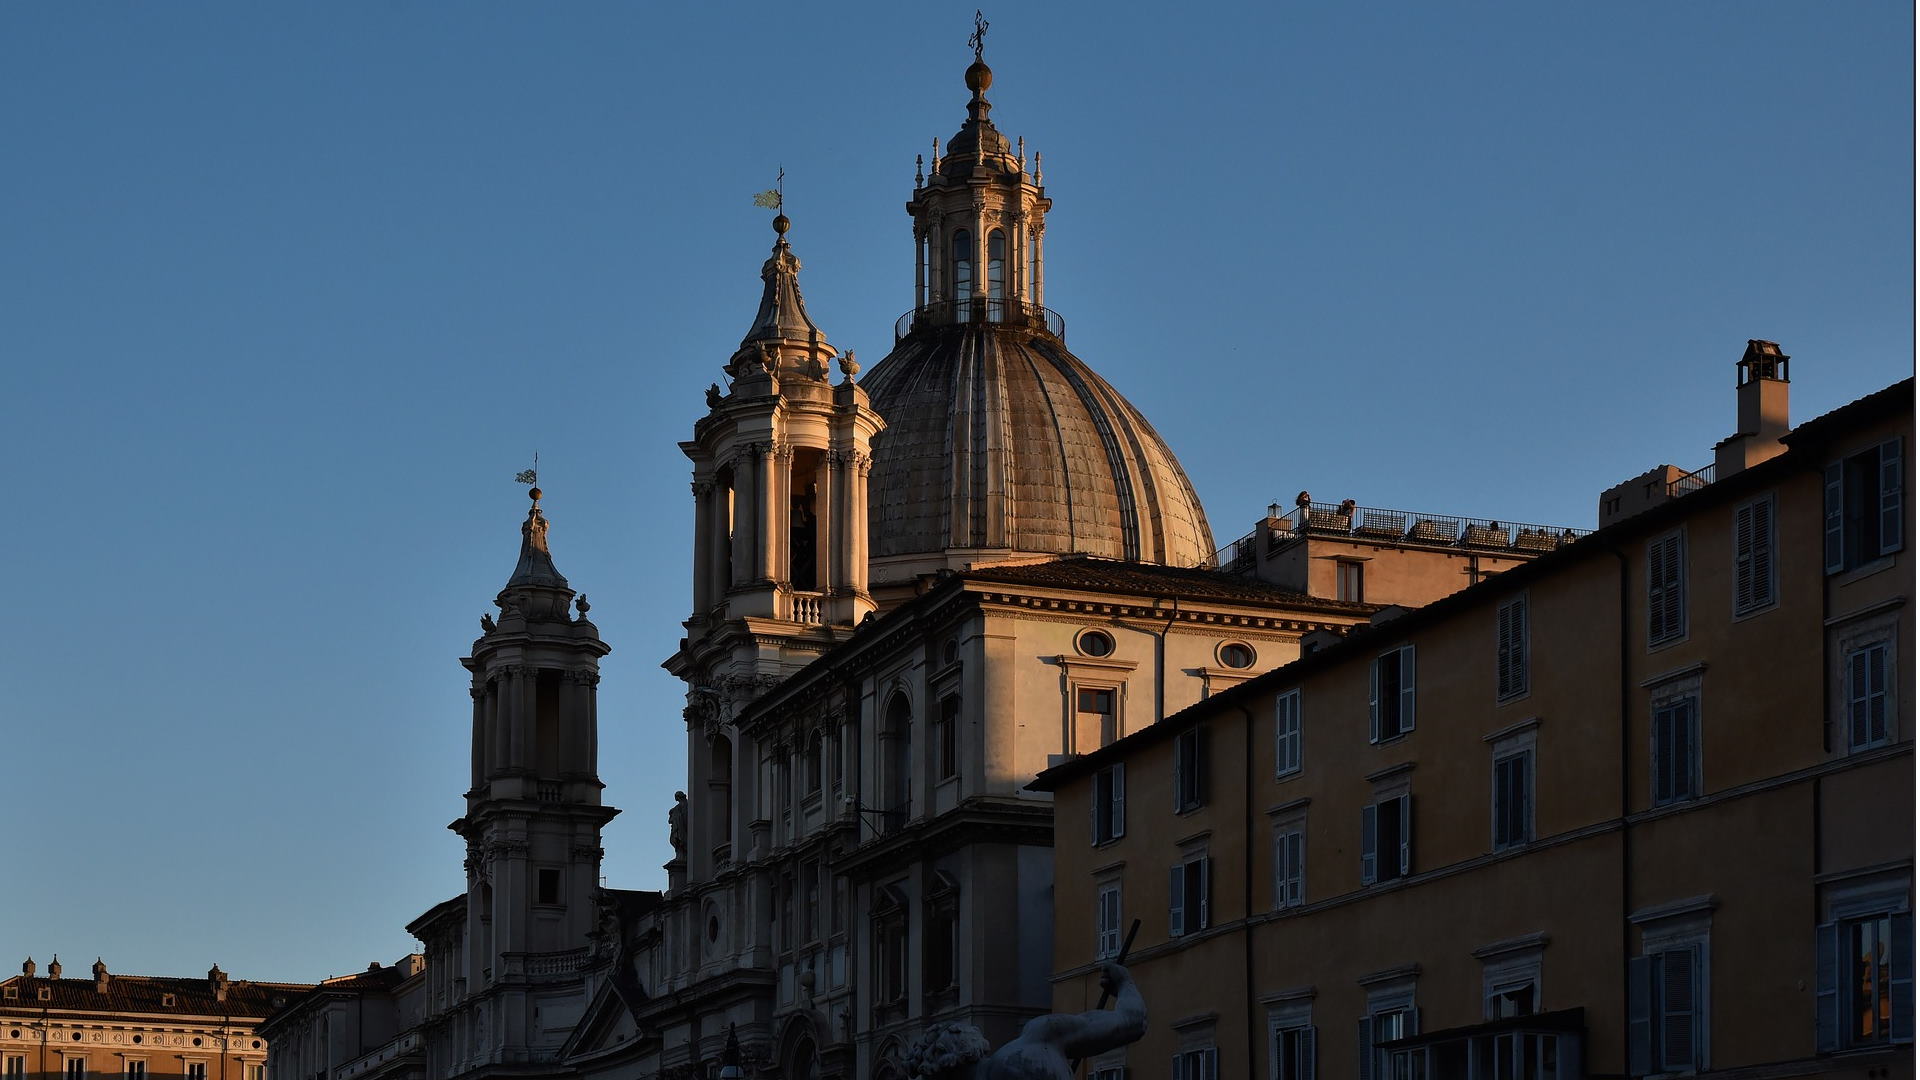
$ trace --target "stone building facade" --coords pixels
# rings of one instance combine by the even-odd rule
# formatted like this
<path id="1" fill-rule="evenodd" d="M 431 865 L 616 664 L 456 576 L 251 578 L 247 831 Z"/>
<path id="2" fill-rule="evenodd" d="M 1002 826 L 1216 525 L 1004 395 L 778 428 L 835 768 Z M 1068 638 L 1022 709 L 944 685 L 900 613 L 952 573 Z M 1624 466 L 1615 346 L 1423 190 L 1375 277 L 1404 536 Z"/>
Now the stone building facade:
<path id="1" fill-rule="evenodd" d="M 23 964 L 21 974 L 0 981 L 0 1078 L 19 1080 L 264 1080 L 270 1044 L 262 1028 L 265 1019 L 310 990 L 309 984 L 235 981 L 215 965 L 203 979 L 118 975 L 97 959 L 88 978 L 67 978 L 56 955 L 43 976 L 31 958 Z"/>
<path id="2" fill-rule="evenodd" d="M 1740 427 L 1694 483 L 1654 493 L 1595 533 L 1421 609 L 1387 613 L 1311 654 L 1039 777 L 1056 798 L 1054 1009 L 1091 1008 L 1098 959 L 1116 949 L 1121 924 L 1141 920 L 1129 966 L 1156 1010 L 1147 1039 L 1091 1066 L 1188 1077 L 1745 1076 L 1909 1076 L 1913 1075 L 1913 382 L 1901 383 L 1788 431 L 1784 358 L 1771 343 L 1753 342 L 1739 364 Z M 1196 799 L 1180 795 L 1195 750 L 1238 766 L 1213 772 Z M 1125 821 L 1088 842 L 1088 816 Z M 1779 420 L 1754 424 L 1764 402 Z"/>

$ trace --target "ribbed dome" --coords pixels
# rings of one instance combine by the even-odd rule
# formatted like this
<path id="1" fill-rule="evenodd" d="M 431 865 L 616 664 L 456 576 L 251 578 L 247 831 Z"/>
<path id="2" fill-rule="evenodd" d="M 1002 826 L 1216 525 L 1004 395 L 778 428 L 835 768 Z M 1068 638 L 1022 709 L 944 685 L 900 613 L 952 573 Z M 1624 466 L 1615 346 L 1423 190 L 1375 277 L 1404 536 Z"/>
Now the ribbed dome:
<path id="1" fill-rule="evenodd" d="M 874 437 L 869 495 L 871 559 L 919 564 L 914 555 L 938 556 L 942 565 L 991 562 L 998 555 L 1077 553 L 1185 567 L 1209 564 L 1215 548 L 1202 508 L 1176 457 L 1140 413 L 1051 334 L 1025 326 L 969 322 L 914 329 L 861 382 L 888 428 Z"/>

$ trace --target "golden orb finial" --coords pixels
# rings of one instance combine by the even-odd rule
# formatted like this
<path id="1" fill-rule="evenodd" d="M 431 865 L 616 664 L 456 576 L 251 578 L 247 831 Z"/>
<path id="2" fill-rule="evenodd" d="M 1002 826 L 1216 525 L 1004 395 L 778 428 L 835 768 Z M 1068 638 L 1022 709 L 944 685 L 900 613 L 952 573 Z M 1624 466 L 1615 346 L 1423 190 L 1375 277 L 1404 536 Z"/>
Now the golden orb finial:
<path id="1" fill-rule="evenodd" d="M 539 500 L 543 497 L 543 491 L 536 486 L 529 489 L 529 496 L 533 503 L 537 504 Z"/>
<path id="2" fill-rule="evenodd" d="M 784 237 L 791 225 L 790 219 L 783 213 L 777 215 L 773 220 L 773 228 L 779 236 Z"/>
<path id="3" fill-rule="evenodd" d="M 990 68 L 982 61 L 977 60 L 966 69 L 965 76 L 966 85 L 973 93 L 984 93 L 992 84 L 993 74 Z"/>

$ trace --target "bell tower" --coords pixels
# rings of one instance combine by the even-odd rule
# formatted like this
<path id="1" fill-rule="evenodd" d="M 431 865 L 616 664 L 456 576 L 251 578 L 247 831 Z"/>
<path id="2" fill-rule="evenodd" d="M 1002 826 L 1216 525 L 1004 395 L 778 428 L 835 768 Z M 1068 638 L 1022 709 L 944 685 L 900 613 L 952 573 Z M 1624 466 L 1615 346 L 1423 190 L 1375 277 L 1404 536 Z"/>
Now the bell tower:
<path id="1" fill-rule="evenodd" d="M 765 839 L 749 826 L 764 819 L 752 802 L 760 757 L 730 727 L 742 706 L 846 637 L 876 606 L 868 588 L 868 482 L 871 438 L 885 425 L 853 378 L 860 370 L 851 351 L 838 355 L 806 311 L 797 280 L 801 264 L 787 240 L 791 220 L 781 212 L 773 220 L 776 242 L 761 271 L 763 293 L 753 323 L 723 369 L 730 384 L 707 388 L 707 411 L 681 448 L 691 461 L 694 501 L 693 608 L 680 649 L 664 666 L 688 683 L 689 799 L 669 875 L 670 888 L 706 875 Z M 742 779 L 736 803 L 732 778 Z"/>
<path id="2" fill-rule="evenodd" d="M 964 74 L 970 94 L 968 118 L 942 151 L 936 138 L 931 161 L 916 159 L 915 191 L 905 207 L 915 223 L 915 326 L 977 321 L 1044 324 L 1044 258 L 1045 216 L 1052 206 L 1041 184 L 1040 154 L 1028 170 L 1024 138 L 1011 145 L 988 118 L 992 107 L 985 96 L 994 75 L 983 59 L 985 23 L 977 19 L 973 42 L 976 58 Z"/>
<path id="3" fill-rule="evenodd" d="M 538 1040 L 531 983 L 554 972 L 532 969 L 582 944 L 595 927 L 595 899 L 601 864 L 601 829 L 619 810 L 602 805 L 597 765 L 596 691 L 599 659 L 610 651 L 587 616 L 590 604 L 572 590 L 551 559 L 539 488 L 534 487 L 514 572 L 495 600 L 500 617 L 482 616 L 482 634 L 462 663 L 472 673 L 472 778 L 464 815 L 448 826 L 466 841 L 468 966 L 471 995 L 491 992 L 492 1022 L 484 1028 L 494 1061 L 511 1060 Z"/>

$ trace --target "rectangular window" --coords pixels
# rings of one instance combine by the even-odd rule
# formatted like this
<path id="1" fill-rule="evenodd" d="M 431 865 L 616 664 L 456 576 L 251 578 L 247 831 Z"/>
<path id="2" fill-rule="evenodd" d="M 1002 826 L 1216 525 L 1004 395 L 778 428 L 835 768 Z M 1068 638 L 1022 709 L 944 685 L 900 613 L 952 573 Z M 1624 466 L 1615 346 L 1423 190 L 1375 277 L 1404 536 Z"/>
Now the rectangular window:
<path id="1" fill-rule="evenodd" d="M 1888 692 L 1891 656 L 1887 641 L 1873 643 L 1848 653 L 1846 660 L 1846 699 L 1849 751 L 1856 751 L 1885 744 L 1890 741 L 1888 726 Z"/>
<path id="2" fill-rule="evenodd" d="M 1698 793 L 1698 698 L 1687 696 L 1656 703 L 1652 711 L 1652 750 L 1651 754 L 1652 802 L 1657 806 L 1695 797 Z"/>
<path id="3" fill-rule="evenodd" d="M 1395 1071 L 1390 1065 L 1388 1052 L 1378 1048 L 1380 1044 L 1418 1034 L 1418 1013 L 1407 994 L 1393 995 L 1406 1003 L 1372 1007 L 1368 1016 L 1359 1021 L 1358 1074 L 1362 1080 L 1411 1080 L 1416 1073 Z"/>
<path id="4" fill-rule="evenodd" d="M 821 886 L 821 868 L 818 862 L 810 861 L 802 864 L 800 876 L 802 894 L 801 903 L 801 932 L 804 940 L 811 941 L 818 939 L 820 930 Z"/>
<path id="5" fill-rule="evenodd" d="M 1305 822 L 1297 818 L 1287 823 L 1276 826 L 1274 838 L 1274 888 L 1276 909 L 1304 905 L 1304 858 Z"/>
<path id="6" fill-rule="evenodd" d="M 1639 1074 L 1686 1071 L 1698 1068 L 1700 979 L 1697 948 L 1689 944 L 1630 959 L 1628 995 L 1630 1071 Z"/>
<path id="7" fill-rule="evenodd" d="M 1338 560 L 1336 563 L 1337 577 L 1336 599 L 1360 603 L 1365 602 L 1364 589 L 1364 563 L 1351 560 Z"/>
<path id="8" fill-rule="evenodd" d="M 1497 851 L 1526 843 L 1533 839 L 1533 751 L 1529 749 L 1496 756 L 1493 766 L 1492 814 L 1493 818 L 1493 848 Z"/>
<path id="9" fill-rule="evenodd" d="M 806 795 L 816 795 L 821 791 L 823 778 L 822 749 L 822 737 L 817 731 L 806 735 L 803 751 L 803 790 Z"/>
<path id="10" fill-rule="evenodd" d="M 1126 1071 L 1124 1066 L 1105 1066 L 1093 1070 L 1090 1074 L 1090 1080 L 1126 1080 Z"/>
<path id="11" fill-rule="evenodd" d="M 127 1059 L 124 1064 L 124 1077 L 128 1080 L 145 1080 L 146 1072 L 146 1061 L 139 1059 Z M 254 1080 L 250 1076 L 247 1080 Z"/>
<path id="12" fill-rule="evenodd" d="M 1400 795 L 1363 807 L 1362 846 L 1362 882 L 1368 884 L 1405 876 L 1411 873 L 1411 795 Z"/>
<path id="13" fill-rule="evenodd" d="M 1314 1080 L 1316 1068 L 1316 1029 L 1309 1024 L 1299 1023 L 1272 1028 L 1271 1068 L 1271 1080 Z"/>
<path id="14" fill-rule="evenodd" d="M 1743 615 L 1772 606 L 1777 598 L 1775 558 L 1776 533 L 1773 495 L 1769 495 L 1736 508 L 1734 523 L 1734 566 L 1735 572 L 1734 615 Z"/>
<path id="15" fill-rule="evenodd" d="M 1867 451 L 1827 465 L 1825 479 L 1824 528 L 1825 563 L 1828 574 L 1843 571 L 1900 550 L 1903 545 L 1903 497 L 1901 441 L 1895 438 Z"/>
<path id="16" fill-rule="evenodd" d="M 544 867 L 537 870 L 536 898 L 535 903 L 543 905 L 556 905 L 560 903 L 560 890 L 561 874 L 558 868 Z"/>
<path id="17" fill-rule="evenodd" d="M 266 1066 L 263 1064 L 247 1064 L 244 1068 L 244 1080 L 265 1080 L 266 1072 Z"/>
<path id="18" fill-rule="evenodd" d="M 1486 1005 L 1487 1015 L 1489 1019 L 1509 1018 L 1533 1015 L 1536 1011 L 1536 986 L 1531 981 L 1495 987 L 1489 995 Z"/>
<path id="19" fill-rule="evenodd" d="M 1077 720 L 1076 730 L 1080 732 L 1098 732 L 1098 746 L 1107 746 L 1119 738 L 1116 709 L 1116 691 L 1112 688 L 1079 688 L 1076 695 Z"/>
<path id="20" fill-rule="evenodd" d="M 1125 832 L 1125 797 L 1124 764 L 1117 764 L 1095 773 L 1091 802 L 1092 841 L 1096 846 L 1122 837 Z"/>
<path id="21" fill-rule="evenodd" d="M 6 1080 L 25 1080 L 27 1059 L 24 1055 L 5 1055 L 3 1063 L 3 1074 Z"/>
<path id="22" fill-rule="evenodd" d="M 1294 689 L 1276 697 L 1275 714 L 1275 776 L 1283 776 L 1300 771 L 1302 767 L 1300 690 Z"/>
<path id="23" fill-rule="evenodd" d="M 1173 866 L 1171 870 L 1169 925 L 1170 936 L 1182 936 L 1210 927 L 1210 859 L 1203 855 Z"/>
<path id="24" fill-rule="evenodd" d="M 1528 598 L 1524 593 L 1498 606 L 1496 619 L 1497 695 L 1501 701 L 1527 694 L 1529 687 Z"/>
<path id="25" fill-rule="evenodd" d="M 1173 1080 L 1217 1080 L 1218 1074 L 1217 1049 L 1210 1047 L 1182 1051 L 1173 1056 Z"/>
<path id="26" fill-rule="evenodd" d="M 1415 678 L 1414 647 L 1409 644 L 1379 656 L 1371 666 L 1370 723 L 1370 739 L 1375 743 L 1397 737 L 1414 729 Z"/>
<path id="27" fill-rule="evenodd" d="M 1669 534 L 1650 542 L 1647 548 L 1647 591 L 1648 645 L 1652 646 L 1685 637 L 1687 630 L 1685 535 L 1683 531 Z"/>
<path id="28" fill-rule="evenodd" d="M 936 725 L 935 739 L 937 779 L 943 780 L 957 776 L 959 771 L 958 734 L 960 706 L 960 699 L 956 696 L 948 696 L 941 699 Z"/>
<path id="29" fill-rule="evenodd" d="M 1179 734 L 1175 741 L 1174 808 L 1177 813 L 1196 809 L 1204 804 L 1207 784 L 1206 735 L 1204 726 L 1196 725 Z"/>
<path id="30" fill-rule="evenodd" d="M 186 1080 L 207 1080 L 208 1066 L 206 1062 L 188 1062 L 185 1067 Z"/>
<path id="31" fill-rule="evenodd" d="M 1121 888 L 1118 880 L 1099 885 L 1097 904 L 1097 926 L 1096 959 L 1105 960 L 1118 956 L 1123 940 L 1121 926 Z"/>
<path id="32" fill-rule="evenodd" d="M 86 1059 L 82 1057 L 67 1057 L 64 1066 L 66 1080 L 85 1080 L 87 1074 Z M 203 1072 L 200 1080 L 204 1080 L 204 1065 Z"/>
<path id="33" fill-rule="evenodd" d="M 1913 971 L 1914 967 L 1913 915 L 1909 912 L 1892 913 L 1880 912 L 1821 925 L 1816 939 L 1817 1047 L 1822 1052 L 1910 1042 L 1914 1039 Z"/>

